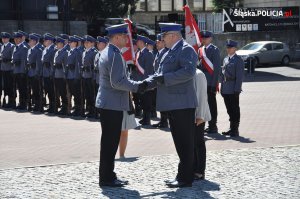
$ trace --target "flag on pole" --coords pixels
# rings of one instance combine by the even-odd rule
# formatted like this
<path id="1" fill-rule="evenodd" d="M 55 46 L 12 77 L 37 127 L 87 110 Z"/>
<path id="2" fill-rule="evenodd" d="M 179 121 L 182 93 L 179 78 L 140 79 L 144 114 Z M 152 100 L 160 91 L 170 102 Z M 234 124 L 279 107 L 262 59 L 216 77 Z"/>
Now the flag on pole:
<path id="1" fill-rule="evenodd" d="M 126 45 L 127 46 L 123 48 L 122 51 L 123 58 L 124 58 L 127 64 L 134 64 L 135 56 L 134 50 L 133 47 L 132 30 L 132 21 L 129 19 L 124 19 L 124 20 L 128 25 L 128 37 Z"/>
<path id="2" fill-rule="evenodd" d="M 182 8 L 185 12 L 185 36 L 187 43 L 189 43 L 195 50 L 197 52 L 201 45 L 201 37 L 199 28 L 194 18 L 188 5 L 186 5 Z"/>

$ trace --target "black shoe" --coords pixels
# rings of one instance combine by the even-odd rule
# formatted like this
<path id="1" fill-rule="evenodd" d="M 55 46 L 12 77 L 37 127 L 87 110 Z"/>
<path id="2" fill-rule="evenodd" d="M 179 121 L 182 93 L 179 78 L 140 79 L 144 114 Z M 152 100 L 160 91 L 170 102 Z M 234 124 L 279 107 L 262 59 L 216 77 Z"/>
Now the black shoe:
<path id="1" fill-rule="evenodd" d="M 166 185 L 170 188 L 177 188 L 188 187 L 192 187 L 192 183 L 181 182 L 176 180 L 177 181 L 175 181 L 171 183 L 167 183 Z"/>
<path id="2" fill-rule="evenodd" d="M 221 132 L 223 133 L 221 134 L 226 136 L 231 134 L 232 130 L 230 128 L 228 131 L 224 132 Z"/>
<path id="3" fill-rule="evenodd" d="M 231 131 L 230 136 L 231 137 L 239 137 L 239 131 L 237 130 L 233 130 L 235 131 Z"/>
<path id="4" fill-rule="evenodd" d="M 151 125 L 151 122 L 149 121 L 143 120 L 145 121 L 139 122 L 139 123 L 144 126 L 147 125 Z"/>
<path id="5" fill-rule="evenodd" d="M 208 134 L 217 134 L 218 132 L 218 128 L 214 127 L 216 128 L 210 128 L 205 132 Z"/>
<path id="6" fill-rule="evenodd" d="M 62 109 L 56 114 L 61 115 L 67 115 L 67 111 L 64 109 Z"/>
<path id="7" fill-rule="evenodd" d="M 160 122 L 156 124 L 151 125 L 153 126 L 151 127 L 158 128 L 169 128 L 168 123 Z"/>
<path id="8" fill-rule="evenodd" d="M 99 185 L 101 187 L 107 187 L 105 186 L 110 187 L 122 187 L 126 185 L 128 185 L 128 181 L 124 181 L 117 179 L 116 179 L 111 182 L 100 182 Z"/>
<path id="9" fill-rule="evenodd" d="M 205 178 L 205 174 L 195 173 L 194 174 L 194 180 L 196 181 L 200 180 L 204 180 Z"/>
<path id="10" fill-rule="evenodd" d="M 176 177 L 175 179 L 167 180 L 163 181 L 167 184 L 170 184 L 177 181 Z"/>
<path id="11" fill-rule="evenodd" d="M 93 118 L 94 116 L 95 115 L 91 112 L 89 112 L 84 116 L 88 118 Z"/>
<path id="12" fill-rule="evenodd" d="M 79 116 L 80 116 L 80 112 L 76 110 L 72 112 L 71 115 L 72 116 L 76 117 Z"/>
<path id="13" fill-rule="evenodd" d="M 151 114 L 151 118 L 157 118 L 157 112 L 156 111 L 152 111 Z"/>

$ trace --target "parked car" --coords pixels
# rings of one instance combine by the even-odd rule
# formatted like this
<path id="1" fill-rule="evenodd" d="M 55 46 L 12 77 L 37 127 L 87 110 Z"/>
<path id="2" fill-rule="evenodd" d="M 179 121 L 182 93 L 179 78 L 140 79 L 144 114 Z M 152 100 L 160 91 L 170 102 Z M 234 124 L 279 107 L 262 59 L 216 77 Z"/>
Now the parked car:
<path id="1" fill-rule="evenodd" d="M 295 52 L 294 57 L 295 61 L 300 61 L 300 43 L 296 43 L 295 50 Z"/>
<path id="2" fill-rule="evenodd" d="M 155 30 L 150 28 L 149 26 L 142 24 L 136 23 L 135 25 L 137 33 L 138 34 L 143 35 L 149 37 L 155 37 Z"/>
<path id="3" fill-rule="evenodd" d="M 88 34 L 95 37 L 100 35 L 102 36 L 106 35 L 106 31 L 105 28 L 110 26 L 118 24 L 125 23 L 124 19 L 122 18 L 99 18 L 88 24 Z M 154 36 L 155 38 L 155 31 L 149 27 L 145 25 L 141 24 L 134 24 L 136 23 L 133 24 L 134 30 L 132 30 L 138 34 L 139 34 L 153 38 Z"/>
<path id="4" fill-rule="evenodd" d="M 250 63 L 251 63 L 254 68 L 258 65 L 265 64 L 276 63 L 280 63 L 283 65 L 289 65 L 290 59 L 290 54 L 288 46 L 284 43 L 276 41 L 259 41 L 257 42 L 253 42 L 246 45 L 236 52 L 237 54 L 241 56 L 245 63 L 245 66 L 248 67 Z"/>

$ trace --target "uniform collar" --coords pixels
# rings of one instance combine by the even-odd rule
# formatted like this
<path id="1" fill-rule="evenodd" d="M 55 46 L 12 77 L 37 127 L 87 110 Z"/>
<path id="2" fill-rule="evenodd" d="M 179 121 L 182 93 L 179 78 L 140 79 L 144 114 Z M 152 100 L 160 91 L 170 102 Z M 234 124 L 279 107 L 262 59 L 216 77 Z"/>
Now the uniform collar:
<path id="1" fill-rule="evenodd" d="M 230 56 L 228 54 L 228 56 L 231 60 L 236 54 L 235 52 L 234 54 Z"/>
<path id="2" fill-rule="evenodd" d="M 211 43 L 206 46 L 205 47 L 207 50 L 212 44 Z"/>
<path id="3" fill-rule="evenodd" d="M 178 44 L 184 40 L 182 39 L 181 39 L 175 43 L 171 48 L 170 50 L 172 51 L 177 47 L 177 43 Z"/>
<path id="4" fill-rule="evenodd" d="M 115 49 L 119 51 L 117 52 L 121 52 L 121 49 L 120 49 L 115 45 L 111 43 L 108 44 L 110 45 Z"/>

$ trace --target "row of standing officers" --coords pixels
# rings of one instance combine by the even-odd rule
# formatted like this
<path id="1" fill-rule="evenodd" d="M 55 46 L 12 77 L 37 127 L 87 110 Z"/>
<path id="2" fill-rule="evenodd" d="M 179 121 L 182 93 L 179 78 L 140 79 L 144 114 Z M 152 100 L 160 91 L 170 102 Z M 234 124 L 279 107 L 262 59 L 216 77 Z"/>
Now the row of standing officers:
<path id="1" fill-rule="evenodd" d="M 86 116 L 90 117 L 99 116 L 95 108 L 95 96 L 99 86 L 98 62 L 101 51 L 106 47 L 108 40 L 103 37 L 97 37 L 97 39 L 87 35 L 82 38 L 76 35 L 70 36 L 63 34 L 54 38 L 53 34 L 47 33 L 42 36 L 36 33 L 32 33 L 28 35 L 25 32 L 19 31 L 11 35 L 6 32 L 1 32 L 2 44 L 0 48 L 1 71 L 0 78 L 1 85 L 0 100 L 2 93 L 2 88 L 4 92 L 3 100 L 1 102 L 3 107 L 8 108 L 15 108 L 23 110 L 44 111 L 45 102 L 47 97 L 49 103 L 49 107 L 46 111 L 50 113 L 56 113 L 64 115 L 70 114 L 71 110 L 71 102 L 74 101 L 72 116 Z M 9 42 L 12 37 L 15 44 Z M 38 41 L 43 40 L 43 45 Z M 19 100 L 17 105 L 16 99 Z M 28 37 L 28 41 L 24 40 Z"/>

